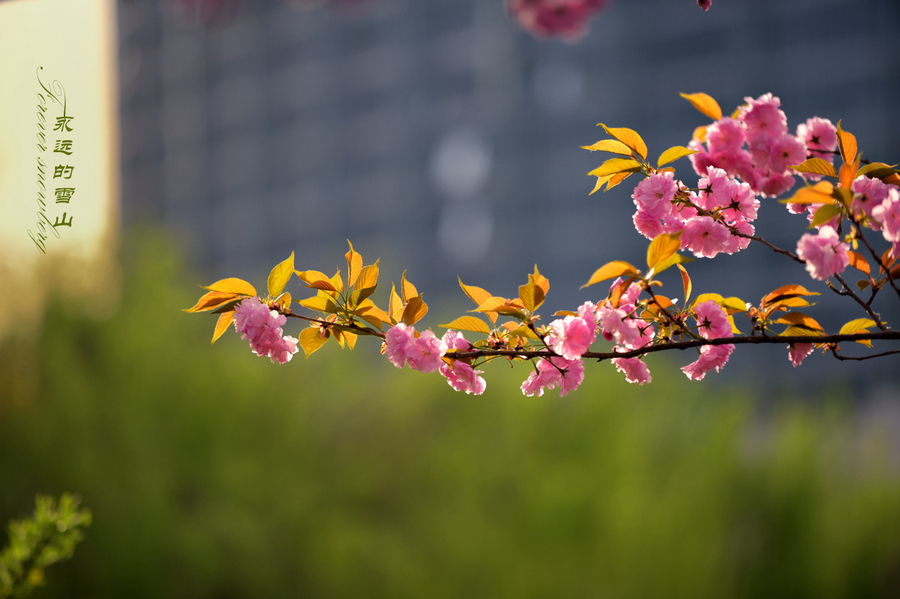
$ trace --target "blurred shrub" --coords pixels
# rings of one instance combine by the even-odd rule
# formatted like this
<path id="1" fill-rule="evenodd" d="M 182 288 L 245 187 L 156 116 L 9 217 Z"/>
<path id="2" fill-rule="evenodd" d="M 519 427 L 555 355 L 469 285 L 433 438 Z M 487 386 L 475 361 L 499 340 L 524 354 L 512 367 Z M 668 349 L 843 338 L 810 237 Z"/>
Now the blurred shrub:
<path id="1" fill-rule="evenodd" d="M 37 495 L 34 516 L 12 521 L 9 525 L 9 543 L 0 554 L 0 598 L 28 596 L 37 588 L 45 584 L 44 571 L 49 565 L 71 558 L 75 546 L 83 539 L 82 528 L 90 524 L 91 514 L 89 510 L 77 508 L 81 500 L 65 492 L 58 501 L 53 497 Z"/>
<path id="2" fill-rule="evenodd" d="M 57 567 L 42 597 L 215 598 L 270 597 L 511 597 L 893 597 L 900 583 L 900 481 L 885 431 L 855 425 L 853 413 L 834 403 L 813 408 L 787 403 L 763 417 L 751 399 L 683 380 L 676 368 L 656 367 L 652 386 L 630 387 L 607 365 L 591 366 L 583 389 L 567 397 L 524 398 L 517 388 L 527 373 L 497 362 L 488 366 L 488 392 L 481 398 L 454 393 L 440 377 L 395 369 L 368 343 L 353 353 L 326 348 L 306 362 L 301 356 L 282 368 L 256 357 L 232 334 L 209 347 L 214 322 L 180 312 L 196 300 L 196 277 L 186 276 L 164 238 L 140 237 L 122 261 L 127 273 L 121 310 L 107 322 L 90 322 L 58 304 L 49 309 L 41 337 L 6 342 L 0 356 L 0 521 L 21 513 L 36 490 L 77 489 L 94 511 L 93 527 L 72 560 Z"/>

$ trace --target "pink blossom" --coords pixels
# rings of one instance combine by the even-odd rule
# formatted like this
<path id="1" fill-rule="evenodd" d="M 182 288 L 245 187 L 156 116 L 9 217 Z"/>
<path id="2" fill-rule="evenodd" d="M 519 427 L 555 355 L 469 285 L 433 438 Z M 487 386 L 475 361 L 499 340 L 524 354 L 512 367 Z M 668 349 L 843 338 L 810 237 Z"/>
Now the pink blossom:
<path id="1" fill-rule="evenodd" d="M 706 140 L 711 152 L 716 153 L 739 150 L 745 142 L 745 129 L 743 124 L 739 121 L 729 117 L 724 117 L 707 127 Z"/>
<path id="2" fill-rule="evenodd" d="M 649 370 L 645 363 L 638 357 L 631 358 L 615 358 L 610 361 L 615 366 L 617 370 L 625 374 L 627 383 L 637 383 L 640 385 L 651 382 L 652 380 Z"/>
<path id="3" fill-rule="evenodd" d="M 703 346 L 700 351 L 700 357 L 693 363 L 681 369 L 689 379 L 697 381 L 701 380 L 705 377 L 707 373 L 714 369 L 718 372 L 727 362 L 735 347 L 732 343 L 725 345 L 713 345 Z"/>
<path id="4" fill-rule="evenodd" d="M 636 230 L 648 239 L 652 239 L 664 232 L 664 228 L 659 218 L 653 216 L 639 209 L 633 216 L 633 220 Z"/>
<path id="5" fill-rule="evenodd" d="M 747 237 L 738 236 L 733 234 L 729 231 L 729 237 L 727 242 L 722 251 L 730 255 L 747 248 L 751 240 Z M 752 236 L 755 232 L 753 225 L 746 221 L 739 221 L 731 224 L 737 231 L 744 235 Z"/>
<path id="6" fill-rule="evenodd" d="M 476 395 L 480 395 L 485 391 L 486 383 L 484 379 L 478 376 L 482 371 L 477 371 L 469 364 L 460 360 L 454 360 L 451 364 L 443 363 L 440 366 L 440 372 L 447 380 L 449 385 L 456 391 L 464 391 L 468 394 L 473 393 Z"/>
<path id="7" fill-rule="evenodd" d="M 856 194 L 851 204 L 851 209 L 857 214 L 864 214 L 871 217 L 873 209 L 882 203 L 886 197 L 890 188 L 898 189 L 894 185 L 886 184 L 879 179 L 866 177 L 865 175 L 861 175 L 854 180 L 851 185 L 851 190 Z"/>
<path id="8" fill-rule="evenodd" d="M 600 319 L 599 324 L 603 332 L 604 338 L 609 341 L 615 340 L 616 344 L 630 347 L 640 339 L 641 335 L 641 331 L 636 320 L 629 315 L 623 308 L 619 308 L 613 309 L 606 306 L 600 308 L 599 313 Z"/>
<path id="9" fill-rule="evenodd" d="M 783 194 L 792 188 L 796 182 L 793 176 L 789 174 L 773 173 L 766 177 L 760 178 L 754 188 L 757 192 L 770 197 L 775 197 Z"/>
<path id="10" fill-rule="evenodd" d="M 672 208 L 671 203 L 678 189 L 678 185 L 670 171 L 662 173 L 655 173 L 644 179 L 635 187 L 632 197 L 638 209 L 653 218 L 663 218 L 671 213 Z"/>
<path id="11" fill-rule="evenodd" d="M 801 140 L 791 135 L 787 134 L 777 139 L 771 148 L 769 155 L 769 168 L 774 173 L 783 173 L 790 170 L 789 167 L 799 164 L 806 160 L 807 151 L 805 146 Z"/>
<path id="12" fill-rule="evenodd" d="M 709 300 L 695 305 L 692 311 L 699 327 L 698 331 L 701 336 L 707 339 L 733 337 L 733 331 L 726 313 L 722 307 L 713 300 Z"/>
<path id="13" fill-rule="evenodd" d="M 722 215 L 732 224 L 739 221 L 752 221 L 757 218 L 760 202 L 751 188 L 747 183 L 736 181 L 732 179 L 721 193 L 717 194 L 718 204 L 723 208 Z"/>
<path id="14" fill-rule="evenodd" d="M 781 100 L 770 93 L 766 93 L 755 100 L 750 97 L 745 97 L 747 105 L 741 108 L 739 118 L 747 127 L 749 133 L 748 137 L 752 137 L 764 132 L 776 137 L 783 135 L 787 132 L 787 120 L 785 114 L 779 109 Z"/>
<path id="15" fill-rule="evenodd" d="M 813 278 L 819 280 L 826 280 L 831 276 L 843 272 L 849 263 L 849 244 L 841 242 L 835 230 L 828 226 L 821 226 L 818 235 L 804 234 L 799 241 L 797 247 L 797 256 L 806 262 L 806 269 Z"/>
<path id="16" fill-rule="evenodd" d="M 700 207 L 707 210 L 712 210 L 723 205 L 723 198 L 728 192 L 730 181 L 727 174 L 723 169 L 711 166 L 707 168 L 707 175 L 699 179 L 697 187 L 700 191 L 695 202 Z"/>
<path id="17" fill-rule="evenodd" d="M 540 37 L 557 35 L 570 40 L 576 39 L 585 33 L 587 22 L 592 15 L 607 6 L 608 0 L 507 0 L 507 7 L 510 13 L 523 28 Z"/>
<path id="18" fill-rule="evenodd" d="M 236 332 L 241 333 L 241 340 L 250 340 L 251 350 L 257 355 L 263 357 L 269 357 L 272 362 L 282 364 L 288 362 L 298 350 L 298 339 L 290 336 L 284 336 L 281 328 L 286 322 L 286 317 L 262 303 L 254 296 L 244 300 L 235 307 L 234 321 Z"/>
<path id="19" fill-rule="evenodd" d="M 698 6 L 702 8 L 704 11 L 708 11 L 710 9 L 712 0 L 697 0 L 697 2 Z"/>
<path id="20" fill-rule="evenodd" d="M 443 352 L 441 346 L 441 341 L 429 330 L 417 335 L 414 327 L 399 323 L 387 331 L 385 338 L 386 352 L 390 361 L 398 368 L 402 368 L 408 363 L 410 367 L 421 372 L 437 372 L 442 362 L 441 357 Z"/>
<path id="21" fill-rule="evenodd" d="M 474 346 L 465 339 L 462 333 L 452 330 L 446 331 L 441 340 L 441 351 L 442 355 L 451 350 L 469 351 Z"/>
<path id="22" fill-rule="evenodd" d="M 804 359 L 812 353 L 815 347 L 815 343 L 797 343 L 793 344 L 789 344 L 789 358 L 795 368 L 802 363 Z"/>
<path id="23" fill-rule="evenodd" d="M 879 223 L 882 228 L 882 233 L 885 239 L 894 244 L 894 254 L 897 255 L 898 244 L 900 244 L 900 192 L 896 186 L 890 185 L 885 198 L 881 204 L 872 209 L 872 218 Z"/>
<path id="24" fill-rule="evenodd" d="M 545 340 L 554 352 L 568 360 L 575 360 L 585 353 L 596 338 L 597 328 L 593 312 L 593 305 L 589 302 L 579 309 L 579 316 L 567 316 L 562 319 L 557 319 L 550 324 L 551 331 Z"/>
<path id="25" fill-rule="evenodd" d="M 807 120 L 805 124 L 799 124 L 797 128 L 797 136 L 805 143 L 810 154 L 814 157 L 820 158 L 832 163 L 834 156 L 833 152 L 838 146 L 838 142 L 836 132 L 836 128 L 828 119 L 824 119 L 817 117 L 813 117 Z"/>
<path id="26" fill-rule="evenodd" d="M 530 396 L 537 395 L 538 397 L 542 396 L 545 390 L 552 390 L 559 384 L 561 398 L 578 387 L 584 378 L 584 367 L 580 358 L 575 360 L 567 360 L 563 358 L 554 357 L 549 360 L 543 358 L 538 361 L 535 369 L 521 386 L 523 394 Z"/>
<path id="27" fill-rule="evenodd" d="M 713 258 L 719 253 L 725 250 L 729 241 L 730 233 L 726 226 L 708 216 L 701 216 L 688 220 L 680 239 L 682 249 L 690 250 L 695 256 Z"/>
<path id="28" fill-rule="evenodd" d="M 442 353 L 440 340 L 436 337 L 432 331 L 428 330 L 421 333 L 415 341 L 415 345 L 411 344 L 411 350 L 407 355 L 408 362 L 410 367 L 421 372 L 429 373 L 438 371 L 443 362 L 441 359 Z"/>

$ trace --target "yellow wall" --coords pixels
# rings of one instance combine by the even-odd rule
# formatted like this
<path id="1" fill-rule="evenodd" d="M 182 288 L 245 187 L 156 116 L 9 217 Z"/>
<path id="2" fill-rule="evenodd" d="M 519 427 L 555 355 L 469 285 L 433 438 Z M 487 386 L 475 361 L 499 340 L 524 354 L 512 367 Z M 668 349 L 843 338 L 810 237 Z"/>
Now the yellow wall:
<path id="1" fill-rule="evenodd" d="M 48 293 L 59 289 L 66 298 L 102 313 L 116 296 L 114 253 L 118 231 L 119 178 L 115 0 L 14 0 L 0 3 L 0 337 L 18 328 L 36 324 Z M 71 131 L 57 128 L 64 111 Z M 66 204 L 66 194 L 65 189 L 74 189 Z"/>

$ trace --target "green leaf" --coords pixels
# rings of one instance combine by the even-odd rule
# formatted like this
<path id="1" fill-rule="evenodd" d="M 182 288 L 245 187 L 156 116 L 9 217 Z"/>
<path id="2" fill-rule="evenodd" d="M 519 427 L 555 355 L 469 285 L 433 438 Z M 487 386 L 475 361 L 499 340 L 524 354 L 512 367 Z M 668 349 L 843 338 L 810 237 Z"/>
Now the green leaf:
<path id="1" fill-rule="evenodd" d="M 268 294 L 273 297 L 277 297 L 282 293 L 294 270 L 294 252 L 292 252 L 289 258 L 275 266 L 270 273 L 267 282 L 267 286 Z"/>
<path id="2" fill-rule="evenodd" d="M 900 172 L 894 168 L 896 165 L 891 166 L 883 163 L 871 163 L 861 167 L 857 172 L 857 176 L 865 175 L 870 178 L 884 179 L 894 174 L 900 173 Z"/>
<path id="3" fill-rule="evenodd" d="M 841 208 L 836 204 L 827 204 L 819 207 L 816 211 L 809 227 L 810 228 L 817 227 L 837 216 L 842 214 Z"/>

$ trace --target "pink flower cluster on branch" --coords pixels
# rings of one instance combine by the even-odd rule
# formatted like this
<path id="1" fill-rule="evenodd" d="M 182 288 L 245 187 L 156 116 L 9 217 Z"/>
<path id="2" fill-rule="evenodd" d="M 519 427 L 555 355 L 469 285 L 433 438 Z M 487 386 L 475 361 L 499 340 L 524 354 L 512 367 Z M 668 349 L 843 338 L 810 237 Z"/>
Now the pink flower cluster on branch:
<path id="1" fill-rule="evenodd" d="M 653 381 L 644 356 L 659 351 L 695 348 L 697 359 L 681 368 L 687 378 L 698 381 L 725 366 L 739 344 L 787 344 L 789 360 L 796 368 L 817 348 L 841 359 L 864 359 L 900 353 L 900 348 L 858 357 L 844 355 L 840 343 L 900 341 L 900 332 L 890 328 L 873 308 L 883 289 L 900 297 L 897 279 L 900 275 L 900 172 L 885 163 L 863 163 L 853 135 L 817 116 L 799 126 L 797 136 L 789 135 L 779 99 L 769 94 L 748 101 L 729 118 L 723 118 L 718 104 L 704 93 L 684 96 L 713 121 L 687 146 L 668 148 L 652 163 L 643 139 L 633 129 L 602 127 L 610 137 L 585 148 L 615 155 L 589 174 L 598 177 L 594 190 L 615 187 L 634 174 L 642 176 L 631 196 L 637 211 L 632 219 L 638 231 L 649 239 L 645 269 L 620 260 L 608 262 L 595 271 L 584 287 L 611 280 L 607 291 L 543 324 L 538 312 L 549 290 L 549 282 L 536 268 L 514 298 L 502 297 L 460 281 L 460 287 L 476 307 L 443 327 L 449 329 L 441 336 L 415 325 L 429 312 L 422 295 L 404 274 L 380 308 L 373 300 L 379 274 L 378 262 L 366 266 L 351 244 L 346 256 L 347 268 L 330 276 L 315 270 L 295 270 L 293 254 L 270 272 L 265 298 L 240 278 L 216 281 L 189 312 L 212 311 L 219 315 L 214 342 L 232 323 L 255 354 L 283 364 L 302 346 L 307 358 L 330 340 L 352 350 L 360 336 L 378 337 L 382 342 L 382 352 L 395 367 L 441 374 L 453 389 L 479 395 L 487 389 L 481 366 L 495 359 L 532 364 L 520 390 L 530 396 L 557 389 L 561 397 L 577 389 L 585 377 L 585 360 L 609 361 L 630 383 L 645 384 Z M 830 335 L 806 310 L 817 293 L 797 284 L 784 285 L 765 294 L 758 304 L 710 292 L 693 296 L 693 285 L 686 266 L 696 258 L 719 258 L 748 248 L 751 243 L 800 264 L 814 281 L 854 303 L 861 314 Z M 799 180 L 802 184 L 793 195 L 780 201 L 794 214 L 806 213 L 814 232 L 800 234 L 795 252 L 779 248 L 757 235 L 753 224 L 767 196 L 791 189 Z M 676 178 L 671 163 L 689 156 L 699 178 L 693 188 Z M 674 270 L 683 292 L 679 297 L 663 296 L 661 275 Z M 309 322 L 296 338 L 282 334 L 288 317 Z M 295 300 L 285 286 L 295 275 L 311 297 Z M 852 270 L 863 276 L 853 287 L 844 282 Z M 318 315 L 294 314 L 294 303 Z M 470 342 L 461 331 L 480 335 Z"/>

